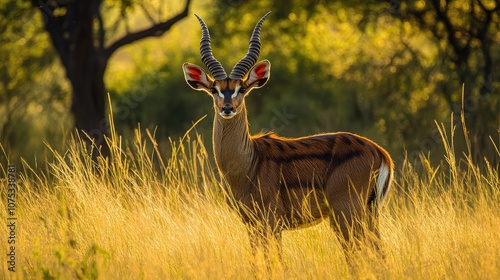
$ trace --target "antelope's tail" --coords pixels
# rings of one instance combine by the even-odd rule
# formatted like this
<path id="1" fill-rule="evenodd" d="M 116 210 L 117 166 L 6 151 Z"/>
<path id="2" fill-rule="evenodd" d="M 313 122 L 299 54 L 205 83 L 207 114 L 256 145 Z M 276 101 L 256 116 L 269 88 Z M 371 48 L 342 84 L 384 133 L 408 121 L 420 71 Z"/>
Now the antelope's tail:
<path id="1" fill-rule="evenodd" d="M 392 161 L 388 158 L 388 162 L 384 160 L 382 162 L 379 171 L 376 188 L 376 201 L 379 206 L 382 202 L 383 202 L 390 187 L 392 180 L 394 171 L 393 170 L 393 165 Z"/>

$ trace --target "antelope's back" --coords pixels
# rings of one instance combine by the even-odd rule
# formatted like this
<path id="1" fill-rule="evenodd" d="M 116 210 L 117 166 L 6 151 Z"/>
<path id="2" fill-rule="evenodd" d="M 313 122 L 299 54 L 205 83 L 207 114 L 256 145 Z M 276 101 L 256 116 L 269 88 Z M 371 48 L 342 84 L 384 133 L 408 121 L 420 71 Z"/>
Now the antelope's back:
<path id="1" fill-rule="evenodd" d="M 326 190 L 330 188 L 341 188 L 350 182 L 357 188 L 362 188 L 369 184 L 374 173 L 376 173 L 383 163 L 392 171 L 393 164 L 389 154 L 381 147 L 369 139 L 351 133 L 339 132 L 335 133 L 320 134 L 307 137 L 295 138 L 285 138 L 272 134 L 264 134 L 253 137 L 253 142 L 258 156 L 255 169 L 259 177 L 260 183 L 278 184 L 289 189 L 313 188 L 317 190 Z M 271 174 L 281 174 L 275 177 Z"/>

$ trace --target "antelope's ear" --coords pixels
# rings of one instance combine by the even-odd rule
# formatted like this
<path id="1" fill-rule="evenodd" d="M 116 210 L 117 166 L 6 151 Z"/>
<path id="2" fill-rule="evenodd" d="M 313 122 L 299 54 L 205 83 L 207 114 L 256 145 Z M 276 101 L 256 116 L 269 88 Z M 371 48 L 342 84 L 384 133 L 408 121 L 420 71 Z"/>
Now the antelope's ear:
<path id="1" fill-rule="evenodd" d="M 271 65 L 269 61 L 267 60 L 263 60 L 255 65 L 249 72 L 244 83 L 247 88 L 247 92 L 248 91 L 254 88 L 259 88 L 265 85 L 267 82 L 270 76 L 270 71 Z"/>
<path id="2" fill-rule="evenodd" d="M 188 85 L 195 90 L 210 92 L 213 85 L 213 79 L 209 76 L 206 73 L 202 68 L 194 64 L 188 63 L 183 63 L 183 70 L 185 78 Z"/>

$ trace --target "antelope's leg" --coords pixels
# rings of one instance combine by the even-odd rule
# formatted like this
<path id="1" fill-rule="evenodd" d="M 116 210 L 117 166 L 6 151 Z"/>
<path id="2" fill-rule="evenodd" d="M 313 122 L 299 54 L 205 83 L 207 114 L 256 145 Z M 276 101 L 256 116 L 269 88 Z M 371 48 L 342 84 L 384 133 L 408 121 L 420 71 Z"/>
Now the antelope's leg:
<path id="1" fill-rule="evenodd" d="M 359 203 L 350 204 L 342 204 L 338 203 L 332 207 L 333 212 L 330 216 L 330 225 L 338 237 L 346 253 L 352 252 L 359 249 L 360 242 L 365 238 L 365 229 L 367 225 L 363 223 L 366 219 L 366 211 L 360 210 Z"/>

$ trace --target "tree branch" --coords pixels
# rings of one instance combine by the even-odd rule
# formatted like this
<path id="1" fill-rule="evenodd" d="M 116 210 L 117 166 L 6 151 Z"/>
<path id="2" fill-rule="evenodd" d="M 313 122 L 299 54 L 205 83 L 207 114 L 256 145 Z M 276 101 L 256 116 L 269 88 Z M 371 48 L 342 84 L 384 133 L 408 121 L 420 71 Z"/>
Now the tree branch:
<path id="1" fill-rule="evenodd" d="M 144 2 L 140 2 L 139 5 L 144 14 L 152 24 L 157 24 L 157 23 L 153 17 L 145 6 Z"/>
<path id="2" fill-rule="evenodd" d="M 55 16 L 53 12 L 54 8 L 48 4 L 42 1 L 38 0 L 32 0 L 31 2 L 33 7 L 39 9 L 45 23 L 44 28 L 48 33 L 51 39 L 51 41 L 62 63 L 65 67 L 68 65 L 69 51 L 69 43 L 65 36 L 66 32 L 65 23 L 65 17 Z"/>
<path id="3" fill-rule="evenodd" d="M 105 33 L 103 20 L 100 11 L 97 12 L 98 28 L 98 38 L 99 48 L 101 51 L 104 50 L 105 38 Z"/>
<path id="4" fill-rule="evenodd" d="M 445 6 L 445 10 L 443 12 L 440 7 L 440 2 L 437 0 L 430 0 L 431 4 L 434 6 L 436 14 L 436 21 L 439 22 L 439 21 L 443 23 L 446 30 L 448 36 L 448 40 L 457 55 L 460 55 L 464 48 L 460 45 L 460 43 L 455 36 L 455 31 L 456 31 L 447 14 L 446 15 L 447 8 L 446 10 L 447 4 L 446 2 Z"/>
<path id="5" fill-rule="evenodd" d="M 146 29 L 133 33 L 128 34 L 117 40 L 108 47 L 105 51 L 105 55 L 107 59 L 118 49 L 126 45 L 145 38 L 155 36 L 161 36 L 167 31 L 177 22 L 185 18 L 188 14 L 189 7 L 191 0 L 187 0 L 183 11 L 168 20 L 152 26 Z"/>

